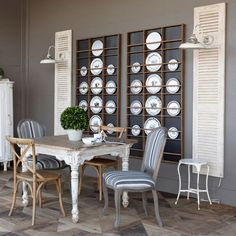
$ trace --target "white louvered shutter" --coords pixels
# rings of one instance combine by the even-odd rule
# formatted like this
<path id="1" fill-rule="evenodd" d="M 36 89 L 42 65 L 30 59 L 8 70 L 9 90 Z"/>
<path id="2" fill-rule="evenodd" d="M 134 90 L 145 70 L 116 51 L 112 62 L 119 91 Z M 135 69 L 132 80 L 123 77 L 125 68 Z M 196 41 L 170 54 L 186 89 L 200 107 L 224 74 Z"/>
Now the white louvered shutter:
<path id="1" fill-rule="evenodd" d="M 221 3 L 200 7 L 194 8 L 194 26 L 199 25 L 199 36 L 208 35 L 214 36 L 214 40 L 209 49 L 194 50 L 194 60 L 193 65 L 194 69 L 193 88 L 193 158 L 207 160 L 210 166 L 210 176 L 223 177 L 224 163 L 224 123 L 225 81 L 225 3 Z M 201 172 L 206 174 L 206 169 Z"/>
<path id="2" fill-rule="evenodd" d="M 58 62 L 55 65 L 55 87 L 54 110 L 54 135 L 58 135 L 65 134 L 65 130 L 61 126 L 60 122 L 60 118 L 61 114 L 65 108 L 71 106 L 72 102 L 72 64 L 72 30 L 65 30 L 67 31 L 55 32 L 55 58 Z"/>

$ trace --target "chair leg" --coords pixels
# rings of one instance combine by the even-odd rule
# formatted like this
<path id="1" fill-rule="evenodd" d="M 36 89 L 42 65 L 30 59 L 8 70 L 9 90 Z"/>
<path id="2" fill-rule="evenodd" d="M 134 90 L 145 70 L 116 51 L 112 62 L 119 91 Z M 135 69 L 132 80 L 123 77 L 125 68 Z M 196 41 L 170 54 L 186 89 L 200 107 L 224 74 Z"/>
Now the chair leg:
<path id="1" fill-rule="evenodd" d="M 99 201 L 103 200 L 102 199 L 102 168 L 100 165 L 98 169 L 99 173 L 98 177 L 99 185 Z"/>
<path id="2" fill-rule="evenodd" d="M 79 168 L 79 185 L 78 194 L 80 195 L 82 187 L 82 183 L 84 172 L 84 166 L 86 165 L 80 165 Z"/>
<path id="3" fill-rule="evenodd" d="M 66 216 L 63 203 L 62 198 L 62 194 L 61 183 L 61 179 L 59 178 L 56 182 L 57 192 L 58 190 L 59 200 L 60 208 L 61 212 L 64 217 Z"/>
<path id="4" fill-rule="evenodd" d="M 37 183 L 33 182 L 32 197 L 32 202 L 33 200 L 32 207 L 32 227 L 35 223 L 36 209 L 36 184 Z"/>
<path id="5" fill-rule="evenodd" d="M 11 208 L 10 209 L 8 216 L 11 216 L 12 213 L 14 208 L 15 208 L 16 200 L 17 189 L 18 183 L 14 183 L 13 195 Z"/>
<path id="6" fill-rule="evenodd" d="M 143 208 L 146 216 L 148 216 L 147 207 L 147 199 L 146 192 L 142 192 L 142 196 Z"/>
<path id="7" fill-rule="evenodd" d="M 159 208 L 158 197 L 157 192 L 156 190 L 152 190 L 153 197 L 154 201 L 154 204 L 155 214 L 157 222 L 161 228 L 163 225 L 162 220 L 161 220 L 159 212 Z"/>
<path id="8" fill-rule="evenodd" d="M 120 224 L 120 202 L 121 192 L 117 190 L 115 190 L 115 204 L 116 212 L 115 219 L 114 228 L 118 228 Z"/>
<path id="9" fill-rule="evenodd" d="M 103 214 L 105 214 L 108 207 L 108 201 L 109 203 L 108 198 L 108 190 L 106 186 L 106 184 L 104 178 L 103 179 L 103 189 L 104 203 Z"/>

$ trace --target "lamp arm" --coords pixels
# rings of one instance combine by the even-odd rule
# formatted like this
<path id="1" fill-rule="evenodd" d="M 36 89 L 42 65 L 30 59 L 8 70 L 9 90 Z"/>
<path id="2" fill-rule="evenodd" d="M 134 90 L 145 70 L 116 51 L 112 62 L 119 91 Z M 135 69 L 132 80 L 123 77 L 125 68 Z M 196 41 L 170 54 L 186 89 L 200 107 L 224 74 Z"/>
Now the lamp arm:
<path id="1" fill-rule="evenodd" d="M 55 46 L 54 45 L 50 45 L 48 49 L 47 56 L 47 58 L 53 58 L 50 53 L 50 52 L 53 47 L 55 51 Z"/>

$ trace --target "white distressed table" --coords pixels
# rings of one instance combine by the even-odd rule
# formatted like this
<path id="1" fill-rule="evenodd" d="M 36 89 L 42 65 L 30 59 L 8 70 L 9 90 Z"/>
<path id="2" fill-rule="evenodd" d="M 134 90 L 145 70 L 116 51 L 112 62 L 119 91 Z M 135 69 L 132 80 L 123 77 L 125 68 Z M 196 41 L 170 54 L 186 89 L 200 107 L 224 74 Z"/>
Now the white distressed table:
<path id="1" fill-rule="evenodd" d="M 72 208 L 71 215 L 72 213 L 72 221 L 76 224 L 79 220 L 78 197 L 79 166 L 86 160 L 90 160 L 96 156 L 105 155 L 109 154 L 113 156 L 119 156 L 122 160 L 122 170 L 127 171 L 129 167 L 129 161 L 130 147 L 137 141 L 127 139 L 124 143 L 105 143 L 90 145 L 86 145 L 81 142 L 75 142 L 69 141 L 67 136 L 62 135 L 60 136 L 47 136 L 40 138 L 35 139 L 35 145 L 36 153 L 46 154 L 55 156 L 58 160 L 65 161 L 65 163 L 71 167 L 71 186 Z M 24 206 L 28 206 L 28 194 L 26 184 L 23 184 L 23 192 L 22 199 Z M 123 192 L 123 206 L 127 207 L 129 203 L 128 200 L 128 196 L 127 192 Z M 26 171 L 24 165 L 21 171 Z"/>

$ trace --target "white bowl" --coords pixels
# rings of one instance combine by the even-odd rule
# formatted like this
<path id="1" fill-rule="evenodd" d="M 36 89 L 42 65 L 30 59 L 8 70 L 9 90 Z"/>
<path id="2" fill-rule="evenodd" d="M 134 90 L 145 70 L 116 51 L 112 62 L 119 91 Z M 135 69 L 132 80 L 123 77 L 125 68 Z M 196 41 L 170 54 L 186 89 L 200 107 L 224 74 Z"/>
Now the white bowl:
<path id="1" fill-rule="evenodd" d="M 87 145 L 91 144 L 90 145 L 94 143 L 94 137 L 85 137 L 81 139 L 83 140 L 81 141 L 85 144 L 89 144 Z"/>

